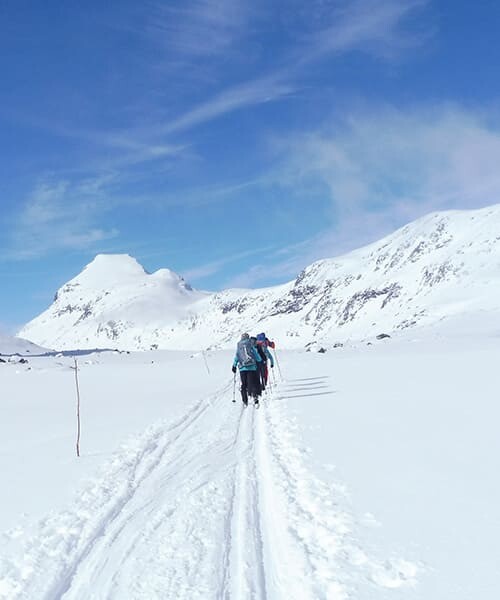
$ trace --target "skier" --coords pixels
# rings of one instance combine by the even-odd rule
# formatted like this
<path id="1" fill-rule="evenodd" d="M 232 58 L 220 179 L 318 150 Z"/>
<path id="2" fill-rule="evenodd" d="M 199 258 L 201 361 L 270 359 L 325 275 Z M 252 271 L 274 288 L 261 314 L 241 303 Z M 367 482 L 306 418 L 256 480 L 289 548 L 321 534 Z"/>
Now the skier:
<path id="1" fill-rule="evenodd" d="M 261 393 L 259 377 L 258 364 L 262 361 L 256 349 L 252 344 L 248 333 L 243 333 L 241 339 L 238 343 L 232 368 L 232 372 L 235 373 L 238 366 L 239 367 L 241 382 L 241 392 L 243 404 L 248 407 L 248 396 L 253 397 L 256 408 L 259 408 L 259 397 Z"/>
<path id="2" fill-rule="evenodd" d="M 261 356 L 263 361 L 260 365 L 260 370 L 262 385 L 263 390 L 267 384 L 268 379 L 268 375 L 267 360 L 269 359 L 271 368 L 274 368 L 274 360 L 267 346 L 274 348 L 274 342 L 270 342 L 264 333 L 257 334 L 256 342 L 259 353 Z"/>
<path id="3" fill-rule="evenodd" d="M 257 340 L 260 342 L 264 343 L 265 341 L 265 345 L 274 349 L 275 347 L 275 342 L 268 339 L 265 333 L 259 333 L 257 336 Z"/>
<path id="4" fill-rule="evenodd" d="M 265 343 L 259 341 L 257 337 L 250 337 L 251 340 L 258 352 L 262 362 L 258 363 L 259 376 L 262 392 L 266 389 L 268 378 L 268 371 L 267 364 L 268 358 L 272 369 L 274 366 L 274 360 Z"/>

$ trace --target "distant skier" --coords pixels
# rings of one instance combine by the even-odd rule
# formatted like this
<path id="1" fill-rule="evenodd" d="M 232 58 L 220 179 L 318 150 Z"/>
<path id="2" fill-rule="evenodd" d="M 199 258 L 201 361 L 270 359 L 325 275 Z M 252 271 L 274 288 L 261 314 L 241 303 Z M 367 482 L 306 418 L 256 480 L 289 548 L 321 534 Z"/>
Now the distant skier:
<path id="1" fill-rule="evenodd" d="M 268 375 L 267 360 L 269 360 L 271 368 L 274 368 L 274 360 L 269 350 L 269 347 L 275 348 L 274 342 L 272 342 L 266 337 L 265 333 L 259 333 L 256 338 L 256 342 L 259 353 L 264 360 L 260 366 L 261 379 L 263 388 L 264 390 L 266 386 L 268 381 Z"/>
<path id="2" fill-rule="evenodd" d="M 254 398 L 254 402 L 257 408 L 259 405 L 259 398 L 261 391 L 258 365 L 262 360 L 257 350 L 253 345 L 251 341 L 248 333 L 243 333 L 240 340 L 237 345 L 236 354 L 233 363 L 232 372 L 236 373 L 237 366 L 239 368 L 241 381 L 241 392 L 243 404 L 247 406 L 249 396 Z"/>
<path id="3" fill-rule="evenodd" d="M 266 346 L 274 349 L 275 347 L 275 342 L 268 339 L 265 333 L 260 333 L 257 335 L 257 339 L 259 343 L 265 343 Z"/>
<path id="4" fill-rule="evenodd" d="M 258 364 L 259 376 L 262 392 L 266 389 L 268 378 L 268 374 L 267 361 L 270 361 L 271 368 L 275 367 L 274 366 L 274 361 L 272 356 L 267 347 L 265 341 L 259 341 L 257 337 L 250 337 L 251 341 L 256 348 L 262 361 Z"/>

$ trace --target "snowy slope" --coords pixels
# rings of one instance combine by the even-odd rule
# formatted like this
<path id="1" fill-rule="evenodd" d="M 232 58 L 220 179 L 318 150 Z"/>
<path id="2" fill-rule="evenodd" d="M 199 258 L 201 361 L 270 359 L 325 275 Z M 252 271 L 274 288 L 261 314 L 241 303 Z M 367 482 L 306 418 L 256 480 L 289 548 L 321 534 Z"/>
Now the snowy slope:
<path id="1" fill-rule="evenodd" d="M 158 330 L 166 324 L 185 319 L 193 302 L 205 296 L 203 292 L 194 291 L 181 277 L 167 269 L 161 269 L 152 274 L 147 273 L 137 261 L 128 255 L 98 255 L 79 275 L 60 288 L 56 294 L 52 306 L 39 317 L 24 327 L 20 335 L 39 340 L 58 348 L 103 348 L 131 347 L 148 348 L 155 343 L 154 336 L 143 336 L 144 324 L 152 331 Z"/>
<path id="2" fill-rule="evenodd" d="M 60 290 L 53 305 L 44 313 L 25 326 L 20 334 L 38 343 L 63 348 L 116 347 L 126 349 L 148 349 L 152 347 L 179 349 L 227 347 L 242 330 L 266 331 L 284 347 L 299 348 L 311 343 L 326 345 L 339 341 L 372 337 L 382 332 L 391 333 L 419 326 L 427 326 L 442 319 L 479 311 L 500 312 L 500 204 L 480 210 L 434 213 L 411 223 L 378 242 L 335 259 L 321 260 L 309 266 L 293 281 L 283 285 L 259 290 L 228 290 L 212 294 L 197 293 L 169 270 L 149 275 L 129 256 L 99 256 L 78 276 Z"/>
<path id="3" fill-rule="evenodd" d="M 27 340 L 17 337 L 7 335 L 0 332 L 0 356 L 2 355 L 7 356 L 17 354 L 25 356 L 34 355 L 39 355 L 48 352 L 48 350 L 40 347 Z"/>

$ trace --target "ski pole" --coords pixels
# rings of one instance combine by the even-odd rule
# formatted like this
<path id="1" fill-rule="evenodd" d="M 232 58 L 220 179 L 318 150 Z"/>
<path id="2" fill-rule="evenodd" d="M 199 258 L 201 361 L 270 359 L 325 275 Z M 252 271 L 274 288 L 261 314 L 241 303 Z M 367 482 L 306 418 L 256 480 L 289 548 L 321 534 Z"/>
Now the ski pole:
<path id="1" fill-rule="evenodd" d="M 267 361 L 266 363 L 266 376 L 265 381 L 266 389 L 269 388 L 269 391 L 272 392 L 273 388 L 271 375 L 270 371 L 272 370 L 270 366 L 269 367 Z"/>
<path id="2" fill-rule="evenodd" d="M 235 399 L 235 395 L 236 377 L 236 373 L 234 373 L 233 376 L 233 397 L 232 401 L 233 403 L 237 401 Z"/>
<path id="3" fill-rule="evenodd" d="M 283 378 L 277 354 L 276 348 L 274 348 L 274 354 L 280 377 L 280 378 L 283 382 Z"/>
<path id="4" fill-rule="evenodd" d="M 276 387 L 276 376 L 274 370 L 275 369 L 271 369 L 272 373 L 274 386 Z"/>

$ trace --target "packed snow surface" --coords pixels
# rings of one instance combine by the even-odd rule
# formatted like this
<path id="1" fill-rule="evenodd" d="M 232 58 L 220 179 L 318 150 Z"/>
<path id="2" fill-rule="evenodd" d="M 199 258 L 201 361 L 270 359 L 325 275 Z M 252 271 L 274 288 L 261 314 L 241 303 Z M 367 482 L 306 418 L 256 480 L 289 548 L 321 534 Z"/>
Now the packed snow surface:
<path id="1" fill-rule="evenodd" d="M 305 269 L 291 282 L 271 288 L 250 290 L 229 290 L 213 293 L 196 292 L 178 275 L 165 269 L 150 275 L 129 255 L 100 255 L 78 275 L 58 291 L 54 302 L 47 310 L 24 327 L 19 334 L 41 345 L 60 349 L 115 348 L 131 350 L 161 348 L 187 350 L 230 347 L 235 336 L 245 330 L 260 331 L 272 330 L 283 348 L 303 348 L 310 344 L 326 345 L 430 326 L 444 319 L 475 313 L 479 310 L 500 311 L 500 205 L 473 211 L 450 211 L 431 214 L 409 224 L 378 242 L 337 258 L 318 261 Z"/>
<path id="2" fill-rule="evenodd" d="M 136 353 L 98 352 L 78 355 L 82 427 L 81 458 L 75 456 L 76 414 L 74 356 L 29 357 L 29 364 L 0 363 L 0 467 L 3 491 L 0 506 L 0 598 L 4 600 L 106 599 L 113 600 L 207 599 L 388 600 L 464 600 L 500 598 L 500 485 L 498 380 L 500 322 L 479 318 L 417 336 L 348 345 L 327 352 L 281 351 L 260 409 L 242 407 L 230 370 L 232 350 L 196 354 L 163 351 Z"/>

